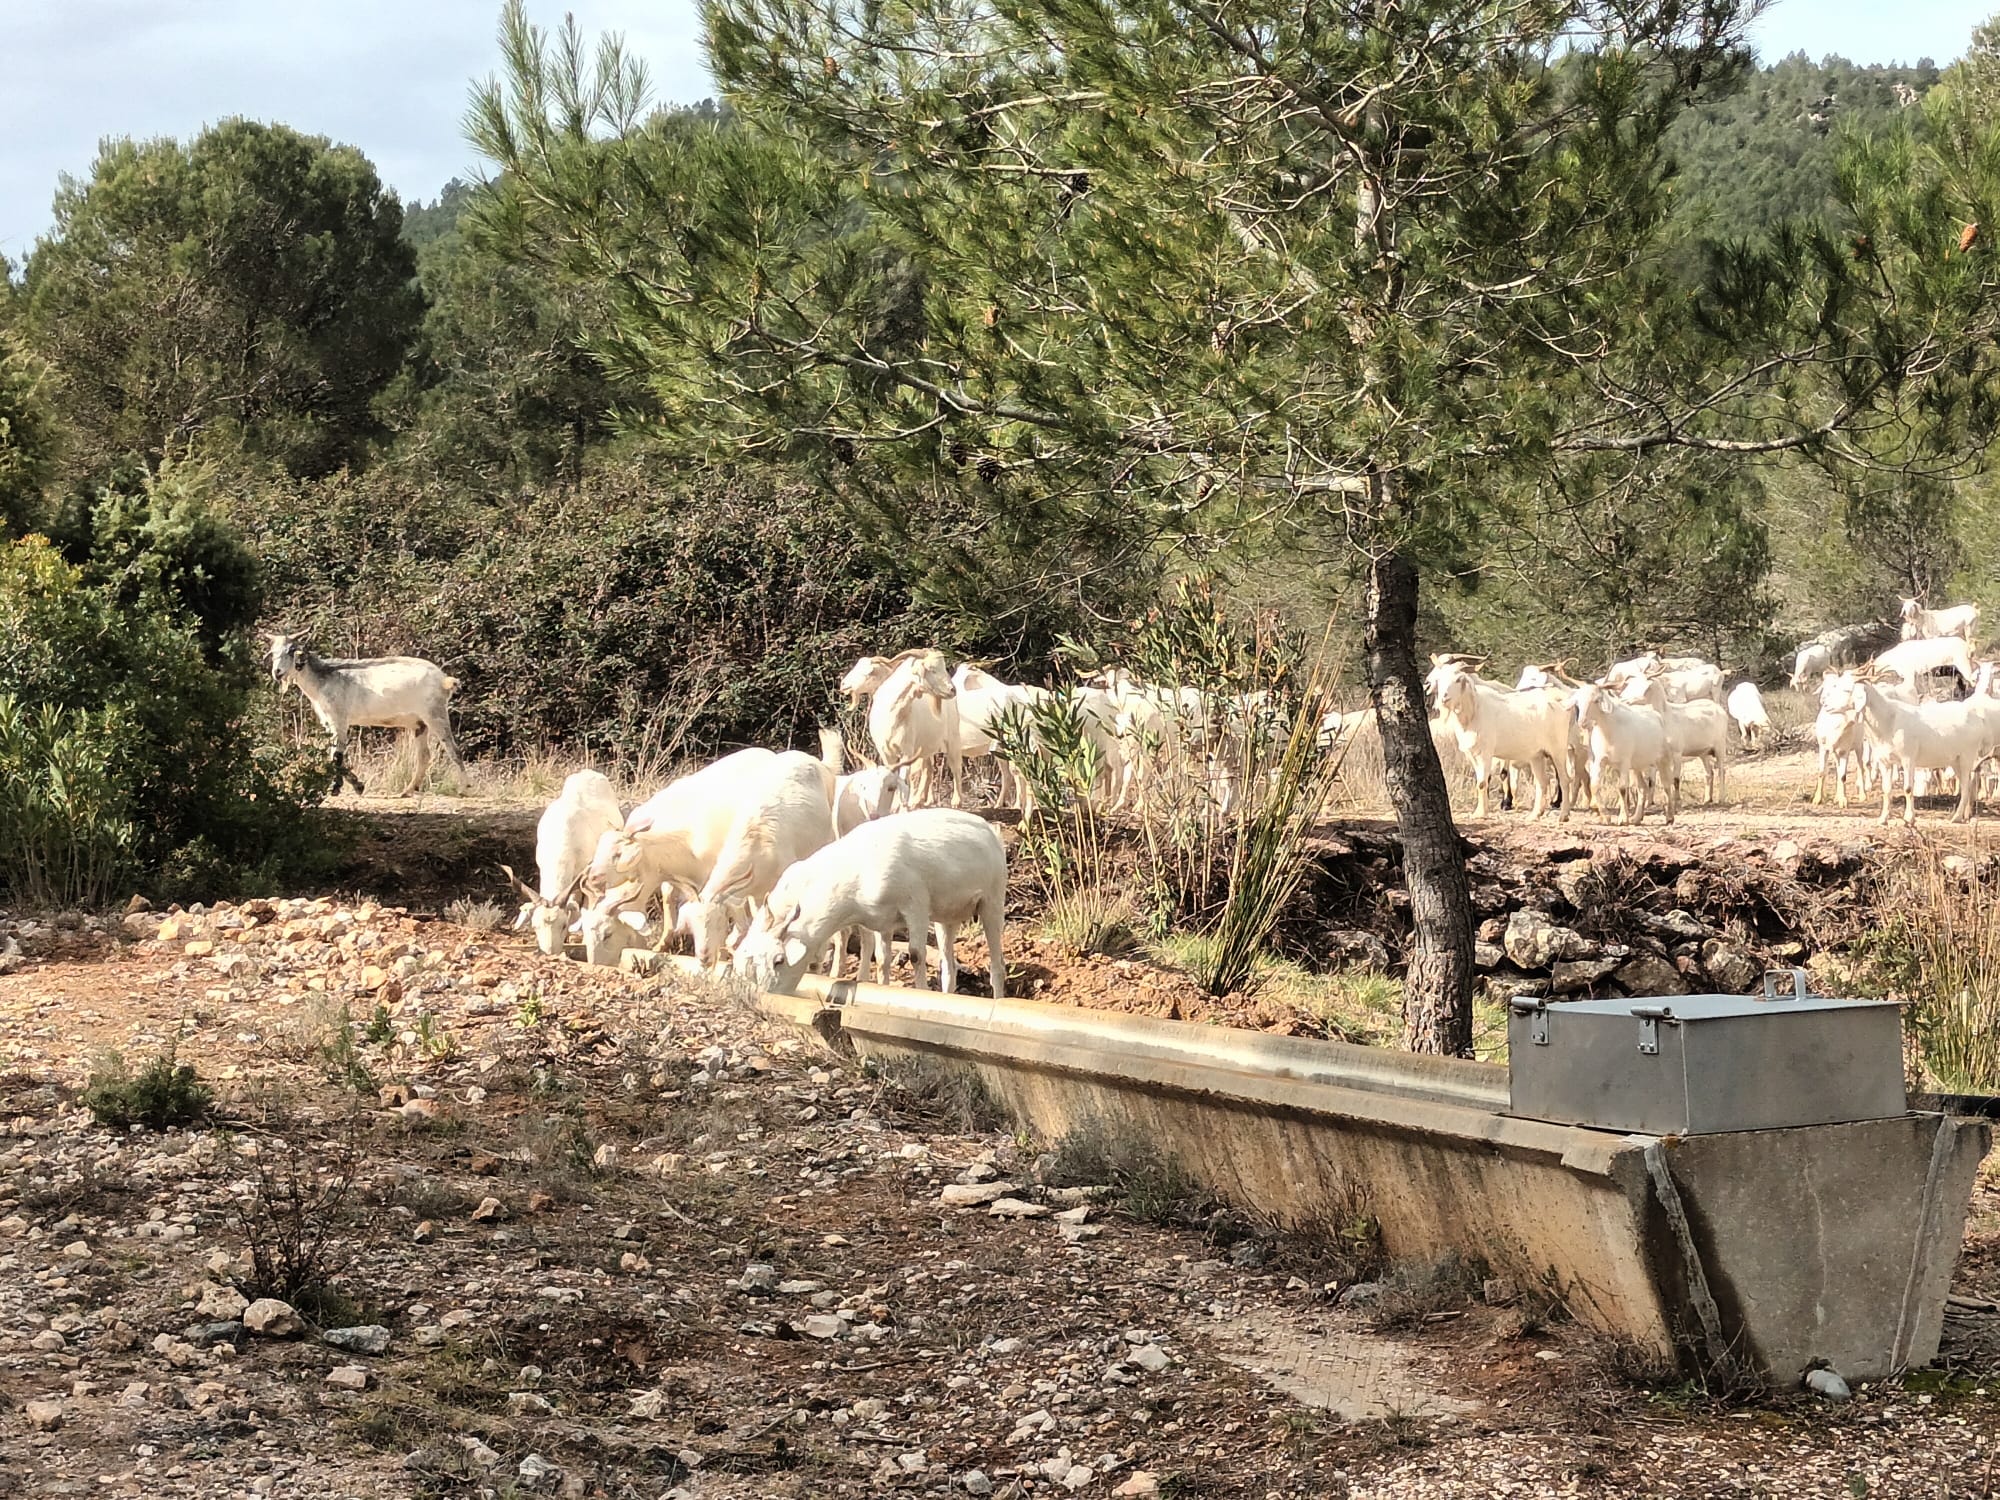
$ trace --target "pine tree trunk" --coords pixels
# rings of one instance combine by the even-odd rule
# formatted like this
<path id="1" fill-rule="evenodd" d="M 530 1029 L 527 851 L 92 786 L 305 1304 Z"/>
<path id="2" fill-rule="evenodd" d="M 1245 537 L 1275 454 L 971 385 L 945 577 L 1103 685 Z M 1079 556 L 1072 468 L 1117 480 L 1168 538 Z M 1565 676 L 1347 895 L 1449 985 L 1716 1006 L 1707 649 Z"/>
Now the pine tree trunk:
<path id="1" fill-rule="evenodd" d="M 1472 1050 L 1473 925 L 1468 880 L 1441 764 L 1430 734 L 1423 680 L 1416 653 L 1417 571 L 1402 554 L 1391 552 L 1372 561 L 1367 586 L 1366 669 L 1379 724 L 1388 794 L 1396 811 L 1413 926 L 1413 945 L 1406 974 L 1405 1043 L 1410 1051 L 1469 1056 Z"/>

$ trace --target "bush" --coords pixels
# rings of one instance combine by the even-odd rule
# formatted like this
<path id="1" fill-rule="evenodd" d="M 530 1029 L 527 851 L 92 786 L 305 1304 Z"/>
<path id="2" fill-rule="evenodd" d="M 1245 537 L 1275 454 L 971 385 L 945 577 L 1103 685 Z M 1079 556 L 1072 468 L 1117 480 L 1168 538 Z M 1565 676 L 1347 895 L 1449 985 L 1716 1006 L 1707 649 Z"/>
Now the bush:
<path id="1" fill-rule="evenodd" d="M 195 1067 L 179 1062 L 171 1045 L 133 1075 L 120 1054 L 110 1051 L 92 1073 L 81 1099 L 99 1124 L 122 1130 L 136 1124 L 158 1131 L 185 1126 L 207 1119 L 213 1106 L 213 1093 L 199 1081 Z"/>
<path id="2" fill-rule="evenodd" d="M 39 710 L 25 710 L 11 697 L 0 693 L 0 869 L 16 898 L 42 908 L 100 905 L 109 899 L 126 862 L 134 831 L 125 814 L 125 796 L 112 770 L 117 724 L 112 715 L 66 714 L 45 703 Z"/>
<path id="3" fill-rule="evenodd" d="M 101 901 L 117 883 L 133 878 L 172 894 L 220 894 L 269 881 L 278 868 L 313 847 L 299 814 L 311 794 L 305 768 L 253 751 L 246 719 L 255 673 L 238 623 L 255 607 L 241 550 L 191 495 L 148 499 L 142 513 L 128 497 L 110 497 L 100 505 L 107 552 L 78 566 L 37 535 L 0 547 L 0 696 L 10 707 L 0 758 L 11 789 L 0 793 L 0 847 L 18 857 L 0 862 L 0 885 L 17 899 Z"/>
<path id="4" fill-rule="evenodd" d="M 260 555 L 273 618 L 332 652 L 421 654 L 461 680 L 454 698 L 455 732 L 469 755 L 519 755 L 554 745 L 623 763 L 747 744 L 813 744 L 816 725 L 835 719 L 837 679 L 857 656 L 926 644 L 1039 675 L 1046 663 L 1020 665 L 1024 643 L 986 633 L 987 625 L 920 602 L 914 567 L 867 541 L 823 490 L 767 467 L 678 470 L 633 459 L 589 470 L 575 489 L 531 491 L 490 505 L 388 468 L 310 485 L 246 489 L 232 499 L 233 514 Z M 1047 616 L 1053 627 L 1069 618 L 1053 600 Z"/>

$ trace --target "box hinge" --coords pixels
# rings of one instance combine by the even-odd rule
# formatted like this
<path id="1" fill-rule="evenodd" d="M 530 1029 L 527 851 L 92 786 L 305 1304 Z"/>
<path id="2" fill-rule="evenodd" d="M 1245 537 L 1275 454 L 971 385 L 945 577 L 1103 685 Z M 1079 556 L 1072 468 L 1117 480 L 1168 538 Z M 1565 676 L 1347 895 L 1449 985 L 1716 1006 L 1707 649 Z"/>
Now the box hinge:
<path id="1" fill-rule="evenodd" d="M 1672 1025 L 1680 1024 L 1669 1007 L 1635 1007 L 1632 1013 L 1639 1022 L 1637 1049 L 1643 1055 L 1659 1055 L 1659 1027 L 1662 1022 Z"/>

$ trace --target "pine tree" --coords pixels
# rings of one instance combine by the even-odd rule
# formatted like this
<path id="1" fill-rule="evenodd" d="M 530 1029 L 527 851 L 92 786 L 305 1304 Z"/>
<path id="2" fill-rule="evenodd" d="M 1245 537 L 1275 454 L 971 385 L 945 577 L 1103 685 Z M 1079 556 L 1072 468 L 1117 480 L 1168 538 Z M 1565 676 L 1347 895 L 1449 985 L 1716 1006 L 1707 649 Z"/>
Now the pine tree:
<path id="1" fill-rule="evenodd" d="M 709 0 L 707 40 L 738 127 L 671 138 L 646 119 L 643 77 L 610 42 L 590 65 L 573 28 L 550 45 L 511 3 L 503 27 L 509 74 L 474 97 L 472 139 L 506 170 L 515 211 L 538 225 L 551 253 L 600 276 L 619 302 L 607 350 L 653 383 L 669 422 L 707 437 L 844 467 L 890 496 L 945 486 L 992 517 L 1048 532 L 1217 543 L 1252 530 L 1316 549 L 1356 575 L 1365 601 L 1366 666 L 1400 830 L 1414 927 L 1405 1040 L 1420 1051 L 1469 1051 L 1472 936 L 1466 873 L 1427 719 L 1415 644 L 1420 578 L 1475 561 L 1519 494 L 1560 493 L 1566 466 L 1645 461 L 1667 448 L 1736 456 L 1829 446 L 1864 417 L 1921 426 L 1926 451 L 1963 441 L 1986 417 L 1995 264 L 1977 235 L 1941 260 L 1991 176 L 1923 167 L 1910 134 L 1842 175 L 1862 238 L 1851 246 L 1809 225 L 1715 251 L 1699 294 L 1670 275 L 1664 250 L 1674 120 L 1746 68 L 1744 0 L 1344 0 L 1004 0 Z M 1906 216 L 1918 177 L 1947 226 Z"/>

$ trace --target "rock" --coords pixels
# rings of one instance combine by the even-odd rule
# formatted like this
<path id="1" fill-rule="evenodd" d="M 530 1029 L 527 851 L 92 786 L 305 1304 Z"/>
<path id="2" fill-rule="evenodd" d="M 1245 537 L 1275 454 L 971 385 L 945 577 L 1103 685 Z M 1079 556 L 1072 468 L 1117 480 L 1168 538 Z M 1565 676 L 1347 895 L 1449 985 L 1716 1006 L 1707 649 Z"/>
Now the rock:
<path id="1" fill-rule="evenodd" d="M 850 1414 L 854 1420 L 862 1422 L 871 1422 L 879 1420 L 888 1411 L 886 1402 L 878 1398 L 864 1398 L 854 1402 L 850 1408 Z"/>
<path id="2" fill-rule="evenodd" d="M 1393 966 L 1394 958 L 1387 944 L 1374 933 L 1359 929 L 1344 929 L 1331 932 L 1327 937 L 1330 958 L 1339 964 L 1362 967 L 1383 973 L 1388 973 Z"/>
<path id="3" fill-rule="evenodd" d="M 413 1243 L 421 1245 L 432 1243 L 436 1236 L 436 1228 L 433 1221 L 427 1219 L 419 1222 L 412 1234 Z"/>
<path id="4" fill-rule="evenodd" d="M 1676 968 L 1665 959 L 1652 955 L 1642 954 L 1629 960 L 1616 970 L 1613 976 L 1616 982 L 1635 998 L 1683 995 L 1688 994 L 1688 986 Z"/>
<path id="5" fill-rule="evenodd" d="M 1742 950 L 1719 939 L 1711 939 L 1703 944 L 1700 951 L 1702 965 L 1713 987 L 1720 993 L 1747 994 L 1755 990 L 1762 976 L 1762 966 Z"/>
<path id="6" fill-rule="evenodd" d="M 562 1479 L 562 1469 L 536 1454 L 530 1454 L 520 1462 L 517 1472 L 521 1484 L 531 1490 L 551 1488 Z"/>
<path id="7" fill-rule="evenodd" d="M 509 1393 L 506 1399 L 507 1411 L 514 1416 L 538 1416 L 550 1414 L 554 1409 L 551 1403 L 539 1393 L 531 1391 L 518 1391 Z"/>
<path id="8" fill-rule="evenodd" d="M 59 1400 L 32 1400 L 25 1403 L 23 1410 L 26 1419 L 31 1428 L 38 1431 L 52 1432 L 60 1429 L 64 1420 L 64 1408 Z"/>
<path id="9" fill-rule="evenodd" d="M 1048 1216 L 1051 1212 L 1049 1206 L 1009 1197 L 1003 1197 L 991 1203 L 987 1213 L 994 1217 L 1024 1219 Z"/>
<path id="10" fill-rule="evenodd" d="M 329 1330 L 322 1334 L 322 1342 L 351 1353 L 379 1356 L 387 1351 L 391 1338 L 390 1330 L 382 1325 L 358 1325 Z"/>
<path id="11" fill-rule="evenodd" d="M 780 1278 L 775 1266 L 767 1263 L 749 1263 L 738 1282 L 738 1286 L 746 1292 L 769 1293 L 776 1291 L 780 1284 Z"/>
<path id="12" fill-rule="evenodd" d="M 1589 911 L 1608 898 L 1609 888 L 1601 870 L 1591 860 L 1570 861 L 1557 868 L 1554 879 L 1556 886 L 1566 901 L 1580 913 Z"/>
<path id="13" fill-rule="evenodd" d="M 337 1389 L 358 1392 L 367 1390 L 371 1380 L 370 1372 L 359 1366 L 338 1366 L 324 1377 L 324 1384 Z"/>
<path id="14" fill-rule="evenodd" d="M 1345 1307 L 1365 1307 L 1380 1300 L 1387 1290 L 1385 1284 L 1380 1282 L 1362 1282 L 1352 1284 L 1341 1291 L 1336 1300 L 1339 1305 Z"/>
<path id="15" fill-rule="evenodd" d="M 1617 958 L 1560 960 L 1553 966 L 1551 978 L 1551 992 L 1558 995 L 1586 991 L 1598 983 L 1620 966 Z"/>
<path id="16" fill-rule="evenodd" d="M 1149 1373 L 1160 1373 L 1172 1363 L 1172 1358 L 1152 1342 L 1140 1346 L 1128 1356 L 1129 1361 Z"/>
<path id="17" fill-rule="evenodd" d="M 1845 1401 L 1851 1398 L 1852 1393 L 1847 1383 L 1837 1372 L 1829 1368 L 1819 1368 L 1808 1371 L 1804 1379 L 1805 1387 L 1816 1394 L 1833 1401 Z"/>
<path id="18" fill-rule="evenodd" d="M 1154 1474 L 1144 1471 L 1136 1471 L 1110 1493 L 1115 1497 L 1125 1497 L 1129 1500 L 1141 1500 L 1145 1497 L 1156 1497 L 1159 1493 L 1159 1482 Z"/>
<path id="19" fill-rule="evenodd" d="M 1474 942 L 1474 960 L 1476 968 L 1483 971 L 1498 967 L 1506 958 L 1505 951 L 1499 944 L 1487 942 Z"/>
<path id="20" fill-rule="evenodd" d="M 995 1180 L 998 1175 L 997 1169 L 988 1162 L 975 1162 L 966 1168 L 960 1175 L 958 1181 L 965 1184 L 976 1184 Z M 980 1471 L 970 1471 L 976 1473 Z"/>
<path id="21" fill-rule="evenodd" d="M 994 1488 L 992 1481 L 982 1470 L 972 1469 L 962 1475 L 959 1481 L 959 1486 L 965 1493 L 975 1496 L 990 1496 Z"/>
<path id="22" fill-rule="evenodd" d="M 240 1349 L 247 1336 L 244 1324 L 239 1321 L 218 1321 L 194 1326 L 186 1330 L 184 1337 L 199 1349 L 225 1343 Z"/>
<path id="23" fill-rule="evenodd" d="M 506 1209 L 498 1198 L 489 1196 L 483 1199 L 470 1215 L 472 1222 L 493 1222 L 506 1217 Z"/>
<path id="24" fill-rule="evenodd" d="M 61 1332 L 50 1329 L 37 1334 L 30 1341 L 30 1348 L 37 1352 L 52 1353 L 59 1352 L 67 1348 L 67 1340 Z"/>
<path id="25" fill-rule="evenodd" d="M 1804 851 L 1795 841 L 1785 839 L 1775 842 L 1770 849 L 1771 858 L 1781 866 L 1797 866 L 1803 861 Z"/>
<path id="26" fill-rule="evenodd" d="M 1094 1482 L 1096 1475 L 1095 1470 L 1089 1466 L 1072 1464 L 1060 1478 L 1059 1482 L 1068 1490 L 1073 1493 L 1084 1489 Z"/>
<path id="27" fill-rule="evenodd" d="M 64 1246 L 62 1253 L 64 1258 L 79 1261 L 88 1261 L 92 1255 L 91 1249 L 87 1242 L 82 1240 L 78 1240 Z"/>
<path id="28" fill-rule="evenodd" d="M 204 1318 L 217 1321 L 241 1320 L 249 1305 L 249 1299 L 234 1286 L 219 1286 L 211 1284 L 205 1287 L 196 1308 L 197 1314 Z"/>
<path id="29" fill-rule="evenodd" d="M 807 1337 L 821 1339 L 831 1339 L 839 1337 L 843 1330 L 843 1322 L 838 1316 L 831 1314 L 817 1314 L 806 1317 L 797 1325 L 798 1331 Z"/>
<path id="30" fill-rule="evenodd" d="M 1017 1185 L 1010 1182 L 996 1180 L 977 1183 L 960 1183 L 946 1184 L 940 1191 L 940 1202 L 948 1206 L 979 1206 L 993 1203 L 1017 1191 Z"/>
<path id="31" fill-rule="evenodd" d="M 1582 956 L 1588 947 L 1581 935 L 1573 930 L 1556 924 L 1546 913 L 1530 908 L 1522 908 L 1509 917 L 1502 944 L 1509 959 L 1523 970 L 1538 970 L 1547 968 L 1558 959 Z"/>
<path id="32" fill-rule="evenodd" d="M 243 1312 L 241 1320 L 246 1328 L 252 1333 L 271 1338 L 282 1338 L 294 1336 L 304 1331 L 304 1321 L 289 1304 L 279 1299 L 263 1298 L 249 1304 Z"/>
<path id="33" fill-rule="evenodd" d="M 467 1435 L 461 1438 L 468 1461 L 476 1467 L 483 1469 L 491 1469 L 498 1466 L 503 1460 L 500 1454 L 475 1436 Z"/>

